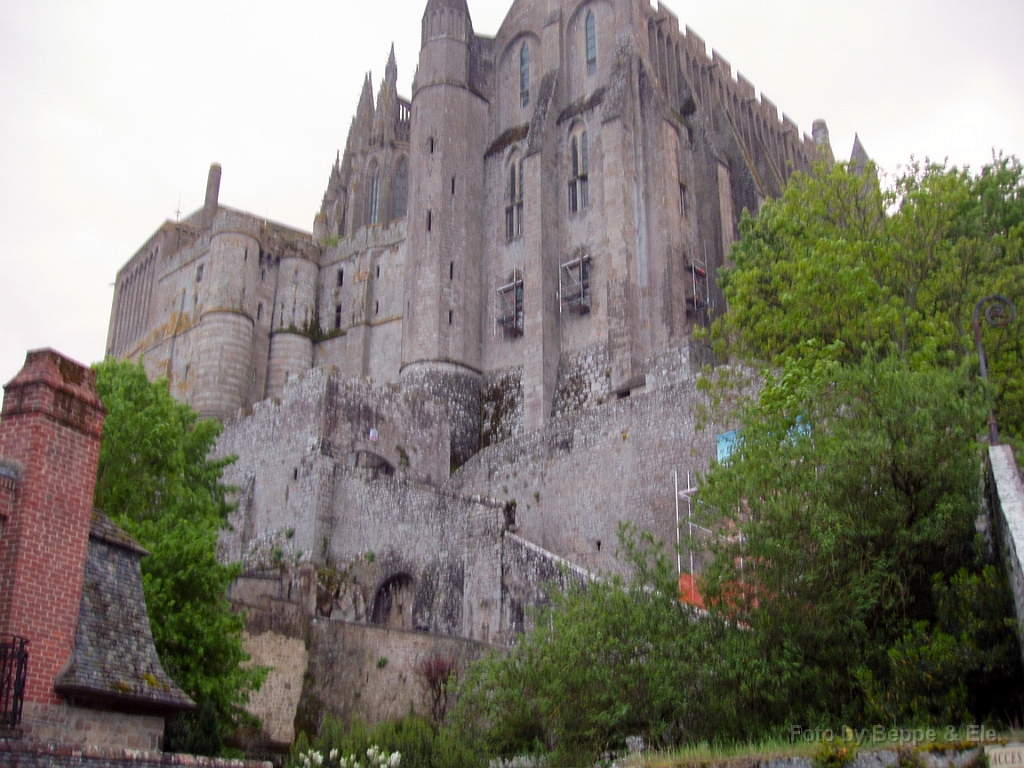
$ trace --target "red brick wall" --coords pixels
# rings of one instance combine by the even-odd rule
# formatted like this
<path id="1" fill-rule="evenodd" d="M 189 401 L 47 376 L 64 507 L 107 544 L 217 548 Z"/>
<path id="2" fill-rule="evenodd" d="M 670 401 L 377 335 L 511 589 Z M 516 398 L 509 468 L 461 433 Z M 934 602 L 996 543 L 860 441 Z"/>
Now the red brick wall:
<path id="1" fill-rule="evenodd" d="M 61 699 L 53 692 L 53 683 L 71 654 L 77 622 L 104 411 L 95 390 L 94 372 L 48 349 L 29 352 L 23 369 L 6 387 L 0 419 L 0 458 L 18 462 L 22 469 L 14 501 L 0 541 L 0 633 L 19 635 L 30 640 L 26 702 L 60 703 Z"/>

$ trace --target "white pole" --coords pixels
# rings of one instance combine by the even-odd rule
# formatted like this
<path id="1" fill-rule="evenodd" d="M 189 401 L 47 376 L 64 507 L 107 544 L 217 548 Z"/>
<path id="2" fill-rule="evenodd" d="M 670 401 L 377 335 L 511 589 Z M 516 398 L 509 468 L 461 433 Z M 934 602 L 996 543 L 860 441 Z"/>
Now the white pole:
<path id="1" fill-rule="evenodd" d="M 677 545 L 676 549 L 677 553 L 677 575 L 681 575 L 681 555 L 680 548 L 681 544 L 679 526 L 679 502 L 678 475 L 677 471 L 673 470 L 675 506 Z"/>

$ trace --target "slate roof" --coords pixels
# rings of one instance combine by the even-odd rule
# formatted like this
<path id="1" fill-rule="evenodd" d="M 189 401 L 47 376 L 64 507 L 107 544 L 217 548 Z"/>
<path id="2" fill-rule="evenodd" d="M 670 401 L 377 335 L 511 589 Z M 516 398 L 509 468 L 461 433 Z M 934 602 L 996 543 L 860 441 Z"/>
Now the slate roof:
<path id="1" fill-rule="evenodd" d="M 169 714 L 196 707 L 194 703 L 166 674 L 156 653 L 144 600 L 140 564 L 147 552 L 101 512 L 93 510 L 81 602 L 73 654 L 68 666 L 55 685 L 55 691 L 75 704 L 134 713 Z"/>

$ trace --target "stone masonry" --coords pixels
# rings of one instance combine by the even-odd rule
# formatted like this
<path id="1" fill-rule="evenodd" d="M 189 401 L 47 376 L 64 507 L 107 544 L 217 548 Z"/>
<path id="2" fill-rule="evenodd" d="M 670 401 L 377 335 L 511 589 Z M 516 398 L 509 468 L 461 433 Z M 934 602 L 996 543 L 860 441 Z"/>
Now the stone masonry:
<path id="1" fill-rule="evenodd" d="M 315 697 L 337 711 L 381 718 L 394 709 L 368 693 L 360 705 L 347 698 L 353 672 L 394 681 L 365 668 L 380 632 L 409 633 L 420 643 L 510 644 L 552 588 L 624 567 L 615 559 L 619 522 L 628 521 L 674 546 L 680 510 L 676 478 L 694 476 L 715 458 L 715 436 L 730 425 L 702 422 L 694 372 L 709 359 L 692 334 L 725 310 L 716 275 L 737 235 L 740 216 L 781 191 L 790 175 L 833 160 L 826 125 L 817 120 L 809 137 L 663 5 L 641 0 L 515 0 L 495 37 L 476 35 L 465 0 L 427 0 L 411 99 L 398 96 L 398 65 L 391 51 L 377 95 L 367 75 L 344 147 L 335 159 L 309 234 L 219 204 L 220 166 L 211 167 L 204 208 L 179 222 L 165 222 L 118 273 L 107 352 L 143 361 L 150 375 L 167 377 L 175 395 L 226 424 L 216 454 L 238 456 L 225 478 L 239 489 L 232 530 L 223 537 L 223 557 L 245 564 L 232 597 L 253 607 L 286 602 L 333 640 L 308 645 L 310 670 L 345 683 Z M 286 725 L 273 725 L 276 740 L 287 737 Z M 265 652 L 253 627 L 253 651 Z"/>

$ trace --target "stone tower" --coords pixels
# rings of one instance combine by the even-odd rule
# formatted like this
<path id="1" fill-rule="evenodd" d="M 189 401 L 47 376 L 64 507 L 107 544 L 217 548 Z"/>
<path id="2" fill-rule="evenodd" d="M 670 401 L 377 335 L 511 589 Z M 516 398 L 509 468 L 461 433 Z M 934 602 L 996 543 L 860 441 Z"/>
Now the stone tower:
<path id="1" fill-rule="evenodd" d="M 252 307 L 253 279 L 258 268 L 259 234 L 251 220 L 241 217 L 218 216 L 218 196 L 221 168 L 215 163 L 210 170 L 202 223 L 211 229 L 208 256 L 194 267 L 199 330 L 196 346 L 196 394 L 192 403 L 203 417 L 227 418 L 235 413 L 244 399 L 250 379 L 250 363 L 254 324 Z M 208 287 L 204 294 L 200 285 L 205 281 Z M 204 306 L 199 307 L 200 296 Z"/>
<path id="2" fill-rule="evenodd" d="M 474 30 L 465 0 L 429 0 L 422 21 L 422 44 L 413 96 L 410 147 L 410 189 L 401 382 L 449 402 L 452 430 L 451 450 L 453 463 L 461 463 L 476 451 L 479 438 L 482 340 L 481 254 L 483 237 L 483 157 L 486 144 L 488 102 L 472 87 Z"/>

